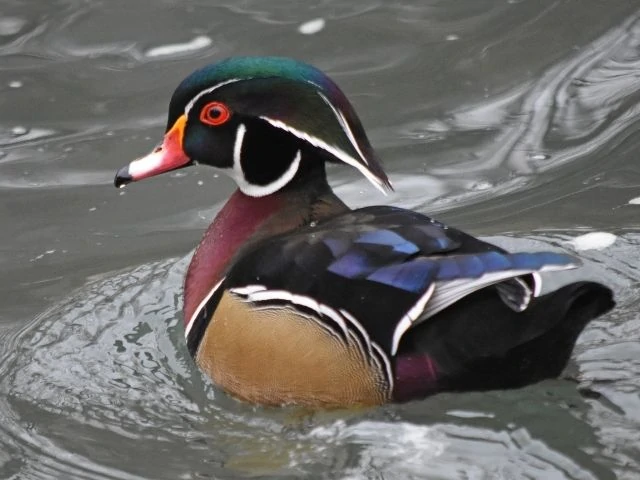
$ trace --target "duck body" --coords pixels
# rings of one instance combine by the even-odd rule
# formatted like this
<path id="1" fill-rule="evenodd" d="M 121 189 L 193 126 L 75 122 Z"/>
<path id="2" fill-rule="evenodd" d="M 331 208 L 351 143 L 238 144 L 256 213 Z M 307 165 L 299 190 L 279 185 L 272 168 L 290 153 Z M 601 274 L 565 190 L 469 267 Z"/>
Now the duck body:
<path id="1" fill-rule="evenodd" d="M 171 101 L 167 131 L 162 146 L 117 172 L 116 186 L 200 161 L 227 171 L 240 186 L 210 225 L 193 257 L 185 278 L 184 314 L 187 348 L 197 363 L 222 389 L 245 401 L 269 405 L 292 404 L 327 407 L 378 404 L 424 397 L 438 392 L 514 388 L 559 375 L 568 361 L 578 335 L 589 321 L 613 307 L 611 290 L 594 282 L 577 282 L 540 297 L 541 272 L 576 268 L 580 263 L 571 255 L 549 252 L 507 252 L 419 213 L 390 206 L 375 206 L 351 210 L 334 194 L 326 180 L 325 162 L 342 162 L 354 167 L 382 191 L 391 187 L 354 111 L 338 87 L 316 68 L 286 58 L 233 58 L 195 72 L 179 86 Z"/>

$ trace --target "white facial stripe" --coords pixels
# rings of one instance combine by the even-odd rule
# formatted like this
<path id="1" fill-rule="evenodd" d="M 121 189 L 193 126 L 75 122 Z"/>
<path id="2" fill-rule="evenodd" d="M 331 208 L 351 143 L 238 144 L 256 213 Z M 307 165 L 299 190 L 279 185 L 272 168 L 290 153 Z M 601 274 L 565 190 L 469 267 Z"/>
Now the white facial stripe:
<path id="1" fill-rule="evenodd" d="M 235 181 L 242 192 L 249 196 L 256 197 L 262 197 L 273 193 L 279 190 L 292 180 L 298 170 L 301 160 L 301 152 L 299 149 L 290 165 L 283 175 L 270 184 L 264 185 L 256 185 L 249 182 L 245 178 L 241 163 L 242 153 L 242 149 L 246 128 L 244 124 L 240 124 L 238 127 L 234 144 L 233 159 L 233 168 L 232 177 Z"/>
<path id="2" fill-rule="evenodd" d="M 275 127 L 287 131 L 319 148 L 324 150 L 360 171 L 373 185 L 385 195 L 387 195 L 387 187 L 380 179 L 370 172 L 366 166 L 368 162 L 361 150 L 343 114 L 334 107 L 322 93 L 318 92 L 321 97 L 333 111 L 343 130 L 358 153 L 365 165 L 362 164 L 342 150 L 330 145 L 316 137 L 311 136 L 288 125 L 283 122 L 264 116 L 259 117 Z M 239 176 L 235 171 L 235 147 L 234 150 L 234 173 L 233 177 L 237 182 L 240 177 L 244 183 L 238 182 L 238 186 L 248 195 L 258 197 L 267 195 L 278 190 L 294 177 L 299 163 L 300 151 L 294 160 L 295 169 L 290 168 L 277 182 L 266 186 L 258 186 L 252 185 L 245 181 L 243 176 Z M 240 78 L 234 78 L 225 81 L 203 90 L 193 97 L 185 107 L 186 117 L 197 101 L 204 96 L 226 85 L 244 80 Z M 238 136 L 236 136 L 236 147 L 238 143 Z M 290 175 L 286 181 L 282 180 Z M 278 185 L 277 189 L 272 187 Z"/>
<path id="3" fill-rule="evenodd" d="M 317 93 L 329 107 L 330 107 L 348 138 L 352 145 L 359 155 L 365 164 L 368 165 L 368 161 L 362 152 L 344 116 L 341 111 L 337 110 L 333 104 L 319 91 Z"/>
<path id="4" fill-rule="evenodd" d="M 187 115 L 198 100 L 202 97 L 214 91 L 219 88 L 228 84 L 237 82 L 243 80 L 239 78 L 233 78 L 235 79 L 230 79 L 203 90 L 193 97 L 191 101 L 186 105 L 185 110 L 185 115 Z"/>
<path id="5" fill-rule="evenodd" d="M 278 120 L 263 116 L 259 117 L 275 127 L 284 130 L 313 145 L 326 151 L 340 160 L 356 168 L 377 188 L 385 195 L 387 194 L 384 184 L 381 180 L 368 170 L 368 168 L 346 153 L 338 148 L 328 144 L 316 137 L 311 136 L 304 132 L 298 130 Z"/>
<path id="6" fill-rule="evenodd" d="M 212 289 L 205 297 L 200 303 L 189 320 L 185 328 L 185 338 L 188 338 L 189 334 L 194 323 L 195 319 L 200 313 L 202 309 L 209 300 L 221 285 L 226 277 L 223 277 Z"/>

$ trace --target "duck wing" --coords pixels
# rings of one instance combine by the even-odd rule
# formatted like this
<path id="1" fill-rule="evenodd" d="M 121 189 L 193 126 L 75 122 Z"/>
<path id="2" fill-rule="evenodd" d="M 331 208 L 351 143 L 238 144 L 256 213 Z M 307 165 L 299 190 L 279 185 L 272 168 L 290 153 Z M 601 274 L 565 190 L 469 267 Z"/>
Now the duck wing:
<path id="1" fill-rule="evenodd" d="M 402 338 L 407 331 L 426 321 L 472 293 L 495 285 L 501 301 L 512 311 L 523 311 L 539 290 L 538 271 L 573 269 L 580 264 L 570 255 L 548 252 L 510 253 L 418 213 L 394 207 L 378 206 L 351 211 L 315 225 L 260 241 L 243 249 L 228 271 L 221 287 L 259 308 L 284 304 L 316 317 L 337 335 L 356 334 L 366 348 L 378 348 L 389 358 L 397 353 Z M 204 306 L 209 313 L 216 305 Z"/>

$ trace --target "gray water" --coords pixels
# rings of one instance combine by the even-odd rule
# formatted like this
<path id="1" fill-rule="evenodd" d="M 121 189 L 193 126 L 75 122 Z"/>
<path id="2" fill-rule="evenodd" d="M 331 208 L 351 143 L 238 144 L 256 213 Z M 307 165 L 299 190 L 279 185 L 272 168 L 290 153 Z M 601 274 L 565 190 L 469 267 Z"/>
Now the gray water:
<path id="1" fill-rule="evenodd" d="M 625 0 L 495 0 L 425 1 L 325 0 L 321 2 L 162 0 L 2 0 L 0 16 L 0 477 L 15 479 L 369 478 L 376 479 L 640 479 L 640 335 L 638 261 L 640 198 L 640 4 Z M 219 392 L 194 368 L 182 340 L 180 284 L 192 249 L 233 186 L 206 166 L 183 170 L 117 190 L 111 184 L 116 169 L 153 147 L 163 132 L 167 102 L 177 83 L 196 66 L 235 54 L 287 55 L 306 60 L 328 72 L 352 99 L 398 191 L 384 198 L 346 167 L 331 169 L 331 183 L 351 206 L 385 203 L 413 208 L 503 244 L 574 252 L 580 245 L 572 240 L 591 231 L 616 235 L 614 244 L 577 251 L 587 266 L 576 275 L 599 279 L 615 290 L 619 308 L 591 324 L 579 339 L 570 376 L 516 391 L 438 396 L 404 405 L 365 410 L 310 413 L 291 409 L 264 409 L 241 404 Z"/>

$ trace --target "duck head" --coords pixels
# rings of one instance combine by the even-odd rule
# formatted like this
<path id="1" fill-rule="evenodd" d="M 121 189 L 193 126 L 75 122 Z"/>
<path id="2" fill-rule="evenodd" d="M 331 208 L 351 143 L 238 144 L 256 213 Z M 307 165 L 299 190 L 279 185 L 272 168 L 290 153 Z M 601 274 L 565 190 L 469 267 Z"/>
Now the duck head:
<path id="1" fill-rule="evenodd" d="M 381 191 L 391 190 L 391 185 L 372 148 L 353 108 L 338 86 L 321 71 L 309 65 L 291 59 L 274 57 L 235 57 L 199 69 L 182 81 L 171 98 L 166 132 L 162 143 L 149 154 L 132 162 L 117 172 L 114 182 L 117 187 L 161 173 L 200 163 L 221 169 L 233 178 L 242 192 L 249 196 L 260 197 L 274 193 L 290 184 L 307 177 L 309 172 L 320 171 L 324 174 L 324 161 L 346 163 L 359 171 Z"/>

